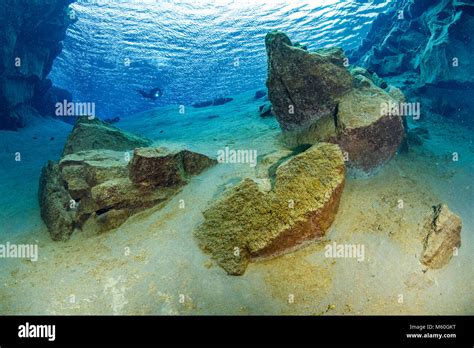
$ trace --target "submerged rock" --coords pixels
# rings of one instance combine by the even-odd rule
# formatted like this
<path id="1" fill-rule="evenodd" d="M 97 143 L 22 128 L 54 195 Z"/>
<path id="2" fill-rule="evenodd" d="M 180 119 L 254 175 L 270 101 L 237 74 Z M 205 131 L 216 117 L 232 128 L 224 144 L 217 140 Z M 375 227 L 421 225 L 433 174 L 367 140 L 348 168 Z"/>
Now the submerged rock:
<path id="1" fill-rule="evenodd" d="M 147 144 L 148 142 L 107 125 L 97 120 L 77 123 L 66 145 L 63 157 L 58 163 L 51 162 L 43 169 L 40 180 L 39 197 L 42 217 L 51 235 L 54 240 L 67 240 L 76 229 L 84 229 L 93 234 L 117 228 L 132 215 L 138 212 L 165 202 L 178 192 L 191 176 L 196 175 L 217 162 L 206 156 L 186 150 L 171 152 L 162 148 L 136 148 L 131 159 L 121 150 L 137 144 Z M 111 146 L 119 149 L 119 151 L 110 150 Z M 98 136 L 97 142 L 94 142 L 93 135 Z M 70 150 L 76 152 L 67 154 Z"/>
<path id="2" fill-rule="evenodd" d="M 455 0 L 445 0 L 437 2 L 431 2 L 423 0 L 395 1 L 387 12 L 378 16 L 373 23 L 365 41 L 358 49 L 351 53 L 351 61 L 358 62 L 383 76 L 398 75 L 410 71 L 415 71 L 419 73 L 417 79 L 423 83 L 438 84 L 452 81 L 461 82 L 474 82 L 473 74 L 467 73 L 474 70 L 472 60 L 474 49 L 474 42 L 465 34 L 474 28 L 474 3 L 462 3 Z M 457 68 L 455 57 L 458 63 L 462 61 L 463 68 Z"/>
<path id="3" fill-rule="evenodd" d="M 395 155 L 404 137 L 404 129 L 401 117 L 391 109 L 390 105 L 398 103 L 391 96 L 367 80 L 367 84 L 353 90 L 340 99 L 335 121 L 336 133 L 332 140 L 338 143 L 343 151 L 347 152 L 348 165 L 353 173 L 357 175 L 373 173 Z"/>
<path id="4" fill-rule="evenodd" d="M 333 115 L 337 105 L 337 98 L 350 91 L 352 84 L 352 76 L 344 66 L 344 57 L 342 49 L 337 48 L 321 49 L 311 53 L 297 46 L 293 46 L 289 38 L 283 32 L 273 31 L 268 33 L 265 40 L 268 59 L 268 73 L 267 86 L 276 117 L 282 129 L 286 131 L 301 130 L 309 127 L 316 121 L 324 117 Z"/>
<path id="5" fill-rule="evenodd" d="M 213 106 L 223 105 L 232 101 L 233 101 L 233 98 L 227 97 L 225 98 L 218 98 L 214 99 L 213 104 Z"/>
<path id="6" fill-rule="evenodd" d="M 128 151 L 138 147 L 144 147 L 150 145 L 150 141 L 146 139 L 125 132 L 115 127 L 96 118 L 90 119 L 87 117 L 79 117 L 71 133 L 68 138 L 63 151 L 63 156 L 80 151 L 98 149 L 106 149 L 120 151 Z"/>
<path id="7" fill-rule="evenodd" d="M 199 108 L 211 106 L 217 106 L 225 104 L 230 102 L 233 101 L 233 98 L 227 97 L 225 98 L 215 98 L 214 100 L 210 100 L 193 104 L 191 105 L 195 108 Z"/>
<path id="8" fill-rule="evenodd" d="M 260 90 L 256 91 L 256 92 L 254 96 L 255 97 L 253 98 L 257 100 L 262 98 L 266 96 L 267 94 L 268 93 L 264 90 Z"/>
<path id="9" fill-rule="evenodd" d="M 408 130 L 407 139 L 409 146 L 421 146 L 426 140 L 430 139 L 429 131 L 425 128 L 419 127 L 415 127 L 413 128 Z"/>
<path id="10" fill-rule="evenodd" d="M 110 124 L 118 123 L 120 121 L 120 117 L 116 116 L 116 117 L 104 119 L 104 122 Z"/>
<path id="11" fill-rule="evenodd" d="M 195 108 L 199 108 L 211 106 L 213 102 L 212 100 L 208 100 L 210 101 L 199 102 L 192 105 Z"/>
<path id="12" fill-rule="evenodd" d="M 271 103 L 265 103 L 259 107 L 259 113 L 260 117 L 269 117 L 273 116 L 272 106 Z"/>
<path id="13" fill-rule="evenodd" d="M 217 163 L 217 161 L 211 159 L 207 156 L 189 151 L 171 151 L 165 148 L 139 148 L 134 151 L 133 158 L 130 163 L 129 169 L 130 173 L 130 178 L 134 183 L 138 184 L 154 186 L 171 186 L 181 184 L 186 182 L 188 176 L 196 175 L 200 174 L 203 170 Z"/>
<path id="14" fill-rule="evenodd" d="M 267 35 L 266 41 L 269 58 L 268 65 L 268 80 L 269 96 L 276 116 L 283 131 L 283 140 L 291 146 L 321 142 L 331 142 L 339 144 L 344 152 L 351 174 L 358 176 L 372 174 L 392 157 L 397 151 L 404 137 L 404 127 L 399 110 L 393 107 L 403 100 L 403 95 L 399 90 L 388 85 L 374 73 L 358 67 L 351 67 L 350 71 L 343 66 L 344 58 L 342 50 L 334 48 L 308 52 L 292 45 L 287 36 L 279 32 L 272 32 Z"/>
<path id="15" fill-rule="evenodd" d="M 61 178 L 58 164 L 51 161 L 42 169 L 39 186 L 39 201 L 41 216 L 48 228 L 52 239 L 56 241 L 65 240 L 69 239 L 74 229 L 74 212 L 70 208 L 73 202 L 71 197 L 68 192 L 64 187 Z"/>
<path id="16" fill-rule="evenodd" d="M 435 206 L 433 211 L 424 227 L 424 232 L 426 236 L 424 240 L 421 262 L 428 267 L 436 269 L 441 268 L 447 264 L 448 264 L 454 253 L 456 248 L 461 247 L 461 236 L 462 222 L 460 217 L 450 211 L 446 204 L 440 204 Z"/>
<path id="17" fill-rule="evenodd" d="M 306 242 L 323 236 L 335 218 L 344 184 L 344 164 L 341 151 L 337 145 L 324 143 L 313 146 L 309 149 L 278 164 L 273 178 L 269 178 L 273 183 L 269 192 L 261 190 L 256 182 L 250 179 L 245 179 L 241 183 L 225 192 L 219 200 L 203 213 L 205 220 L 197 229 L 195 233 L 201 247 L 210 254 L 227 273 L 234 275 L 242 275 L 251 259 L 271 257 L 294 249 Z"/>

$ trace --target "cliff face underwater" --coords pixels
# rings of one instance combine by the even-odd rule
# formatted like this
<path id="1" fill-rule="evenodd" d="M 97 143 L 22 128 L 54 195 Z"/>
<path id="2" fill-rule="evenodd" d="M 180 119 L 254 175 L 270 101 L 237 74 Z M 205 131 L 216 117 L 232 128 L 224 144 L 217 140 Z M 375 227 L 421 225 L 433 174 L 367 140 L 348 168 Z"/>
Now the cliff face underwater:
<path id="1" fill-rule="evenodd" d="M 105 2 L 52 0 L 44 1 L 4 1 L 0 6 L 0 148 L 1 213 L 0 218 L 0 281 L 0 313 L 5 314 L 412 314 L 473 314 L 473 207 L 474 151 L 472 134 L 474 105 L 473 62 L 474 4 L 461 0 L 420 1 L 414 0 L 351 2 L 284 4 L 257 4 L 234 2 L 225 4 Z"/>
<path id="2" fill-rule="evenodd" d="M 471 127 L 473 127 L 471 115 L 473 108 L 472 99 L 469 94 L 474 82 L 474 66 L 473 62 L 474 48 L 471 34 L 474 28 L 474 4 L 469 1 L 401 1 L 396 3 L 385 13 L 378 16 L 360 47 L 349 54 L 351 62 L 362 65 L 382 77 L 396 77 L 401 79 L 404 92 L 411 98 L 421 99 L 426 109 L 440 113 L 445 116 L 453 118 Z"/>
<path id="3" fill-rule="evenodd" d="M 74 0 L 40 1 L 24 1 L 6 0 L 0 6 L 1 28 L 0 41 L 1 49 L 0 70 L 0 129 L 6 129 L 15 130 L 25 125 L 25 115 L 31 115 L 46 114 L 50 116 L 54 116 L 55 95 L 68 96 L 67 91 L 53 87 L 51 80 L 47 78 L 52 68 L 54 60 L 62 51 L 62 42 L 65 37 L 67 27 L 76 20 L 74 12 L 69 11 L 68 5 Z"/>

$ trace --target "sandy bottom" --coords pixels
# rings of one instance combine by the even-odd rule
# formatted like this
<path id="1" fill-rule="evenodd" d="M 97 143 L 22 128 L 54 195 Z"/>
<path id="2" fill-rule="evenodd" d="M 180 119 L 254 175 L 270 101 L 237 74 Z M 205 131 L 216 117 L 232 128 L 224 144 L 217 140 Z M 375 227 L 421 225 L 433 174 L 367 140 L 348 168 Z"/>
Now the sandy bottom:
<path id="1" fill-rule="evenodd" d="M 474 232 L 473 206 L 474 153 L 473 138 L 467 129 L 433 115 L 429 122 L 421 120 L 416 124 L 428 128 L 431 138 L 407 154 L 398 155 L 375 176 L 368 179 L 348 179 L 336 220 L 323 240 L 312 243 L 297 251 L 274 259 L 252 263 L 242 277 L 229 276 L 200 250 L 192 234 L 193 230 L 202 220 L 202 211 L 225 189 L 245 177 L 253 177 L 256 171 L 247 164 L 220 164 L 195 178 L 161 210 L 155 208 L 133 216 L 117 230 L 98 236 L 87 236 L 87 231 L 76 234 L 69 242 L 52 242 L 40 217 L 37 199 L 38 179 L 41 167 L 49 159 L 57 160 L 71 127 L 61 122 L 41 119 L 19 132 L 0 132 L 0 207 L 0 243 L 38 243 L 40 256 L 37 262 L 20 259 L 0 259 L 0 314 L 307 314 L 311 315 L 354 314 L 474 314 Z M 178 105 L 128 117 L 116 126 L 156 140 L 156 144 L 172 147 L 182 146 L 214 156 L 226 146 L 235 149 L 256 149 L 259 156 L 282 147 L 278 142 L 279 127 L 274 119 L 260 119 L 257 111 L 262 102 L 252 100 L 253 93 L 247 93 L 224 106 L 199 109 L 188 108 L 181 115 Z M 444 202 L 463 219 L 462 246 L 449 265 L 440 270 L 426 270 L 419 261 L 422 244 L 421 229 L 432 205 Z M 364 245 L 365 259 L 325 257 L 325 245 L 332 242 Z M 459 153 L 459 162 L 452 161 L 452 152 Z M 15 161 L 15 152 L 21 152 L 22 161 Z M 186 207 L 179 207 L 183 199 Z"/>

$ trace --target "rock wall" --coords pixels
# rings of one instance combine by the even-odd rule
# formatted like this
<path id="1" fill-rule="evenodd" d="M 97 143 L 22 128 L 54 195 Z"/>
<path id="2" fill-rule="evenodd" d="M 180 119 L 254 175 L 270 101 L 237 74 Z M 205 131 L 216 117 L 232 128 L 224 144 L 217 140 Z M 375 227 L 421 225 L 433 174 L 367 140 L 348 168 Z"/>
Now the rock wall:
<path id="1" fill-rule="evenodd" d="M 37 108 L 41 108 L 44 95 L 51 92 L 51 84 L 47 77 L 51 70 L 55 58 L 60 54 L 67 27 L 75 21 L 75 16 L 68 6 L 75 0 L 3 0 L 0 4 L 0 129 L 15 130 L 25 125 L 25 116 L 22 110 L 27 106 L 39 115 Z"/>
<path id="2" fill-rule="evenodd" d="M 470 115 L 474 109 L 472 94 L 474 87 L 474 41 L 472 37 L 474 30 L 474 2 L 466 0 L 445 0 L 437 1 L 415 0 L 399 0 L 394 2 L 389 11 L 379 15 L 373 23 L 371 29 L 359 48 L 348 54 L 351 64 L 359 64 L 383 77 L 397 77 L 401 87 L 409 99 L 417 99 L 422 102 L 425 111 L 432 111 L 442 115 L 467 121 L 472 119 Z"/>

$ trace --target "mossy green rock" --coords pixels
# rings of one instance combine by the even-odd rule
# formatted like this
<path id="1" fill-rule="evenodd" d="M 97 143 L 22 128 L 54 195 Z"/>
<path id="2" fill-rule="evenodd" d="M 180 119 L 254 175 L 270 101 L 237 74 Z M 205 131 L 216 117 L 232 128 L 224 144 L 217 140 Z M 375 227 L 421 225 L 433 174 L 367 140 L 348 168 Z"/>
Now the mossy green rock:
<path id="1" fill-rule="evenodd" d="M 115 127 L 96 118 L 92 119 L 88 119 L 88 117 L 79 117 L 71 133 L 68 138 L 63 151 L 63 156 L 81 151 L 90 150 L 105 149 L 117 151 L 129 151 L 139 147 L 145 147 L 152 143 L 148 140 L 123 131 Z"/>
<path id="2" fill-rule="evenodd" d="M 301 246 L 304 242 L 316 239 L 323 236 L 335 218 L 344 184 L 345 169 L 342 153 L 337 145 L 326 143 L 320 143 L 299 154 L 294 156 L 280 164 L 274 175 L 272 189 L 268 192 L 262 191 L 254 180 L 246 179 L 228 191 L 213 205 L 203 213 L 205 220 L 196 230 L 195 234 L 202 248 L 209 253 L 228 274 L 239 275 L 244 273 L 249 262 L 253 259 L 272 257 L 289 251 Z"/>

